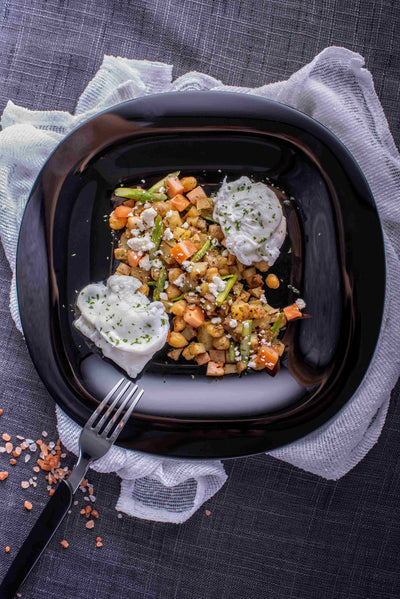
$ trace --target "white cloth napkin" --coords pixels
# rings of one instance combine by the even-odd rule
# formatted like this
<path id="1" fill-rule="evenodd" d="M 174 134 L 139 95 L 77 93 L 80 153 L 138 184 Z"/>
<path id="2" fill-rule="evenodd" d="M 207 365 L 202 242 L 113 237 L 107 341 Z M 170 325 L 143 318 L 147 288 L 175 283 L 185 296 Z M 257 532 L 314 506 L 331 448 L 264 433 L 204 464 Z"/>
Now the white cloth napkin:
<path id="1" fill-rule="evenodd" d="M 17 235 L 25 204 L 37 173 L 56 144 L 73 128 L 100 110 L 125 100 L 157 92 L 191 90 L 225 90 L 249 93 L 273 99 L 294 107 L 325 124 L 345 143 L 362 167 L 376 199 L 385 232 L 388 287 L 382 331 L 374 359 L 362 384 L 352 399 L 333 420 L 305 438 L 269 454 L 325 478 L 338 479 L 356 465 L 377 441 L 386 417 L 390 394 L 400 371 L 400 321 L 398 317 L 400 305 L 400 193 L 400 158 L 393 141 L 381 106 L 375 93 L 371 74 L 366 70 L 361 56 L 343 48 L 332 47 L 325 50 L 287 80 L 255 89 L 228 87 L 210 76 L 193 72 L 172 81 L 172 65 L 105 56 L 102 65 L 79 99 L 74 115 L 56 111 L 30 111 L 9 102 L 1 119 L 3 130 L 0 134 L 0 234 L 9 263 L 14 271 Z M 104 472 L 115 471 L 122 479 L 121 492 L 116 509 L 141 518 L 180 523 L 187 519 L 222 486 L 227 478 L 221 463 L 216 461 L 177 461 L 158 458 L 115 447 L 107 456 L 95 464 L 95 469 Z M 57 407 L 58 428 L 62 442 L 72 452 L 77 453 L 80 428 Z M 10 309 L 16 325 L 20 329 L 14 277 L 10 297 Z"/>

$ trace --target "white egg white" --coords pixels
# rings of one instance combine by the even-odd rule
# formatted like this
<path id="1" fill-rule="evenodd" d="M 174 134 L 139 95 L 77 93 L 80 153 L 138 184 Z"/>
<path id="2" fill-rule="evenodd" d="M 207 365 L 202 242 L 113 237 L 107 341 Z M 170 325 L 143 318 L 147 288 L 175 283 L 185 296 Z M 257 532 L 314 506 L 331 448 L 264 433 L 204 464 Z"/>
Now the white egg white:
<path id="1" fill-rule="evenodd" d="M 237 257 L 239 261 L 246 265 L 250 265 L 257 261 L 266 260 L 271 267 L 278 257 L 286 235 L 286 220 L 283 214 L 281 205 L 277 196 L 268 186 L 262 183 L 252 183 L 248 177 L 243 176 L 237 180 L 229 183 L 225 179 L 214 200 L 213 218 L 222 228 L 225 236 L 227 249 Z"/>
<path id="2" fill-rule="evenodd" d="M 77 306 L 81 315 L 73 322 L 76 327 L 102 350 L 103 354 L 119 365 L 132 377 L 137 376 L 154 354 L 164 346 L 169 330 L 169 322 L 164 306 L 161 302 L 151 302 L 145 295 L 138 291 L 141 285 L 140 280 L 129 276 L 113 275 L 104 283 L 92 283 L 83 288 L 78 295 Z"/>

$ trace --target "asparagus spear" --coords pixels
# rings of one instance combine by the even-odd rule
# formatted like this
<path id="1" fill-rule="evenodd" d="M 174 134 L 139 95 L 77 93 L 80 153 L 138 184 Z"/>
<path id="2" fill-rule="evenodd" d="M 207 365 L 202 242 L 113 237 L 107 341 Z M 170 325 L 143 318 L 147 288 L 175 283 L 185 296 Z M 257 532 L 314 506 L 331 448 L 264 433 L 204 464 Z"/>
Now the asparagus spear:
<path id="1" fill-rule="evenodd" d="M 151 261 L 156 257 L 156 253 L 160 245 L 162 239 L 163 231 L 163 223 L 162 218 L 159 214 L 155 220 L 154 226 L 151 237 L 151 241 L 153 242 L 155 247 L 149 252 L 149 257 Z"/>
<path id="2" fill-rule="evenodd" d="M 221 306 L 223 302 L 224 302 L 233 286 L 236 283 L 237 279 L 237 275 L 235 272 L 227 282 L 225 286 L 224 290 L 219 293 L 215 301 L 216 306 Z"/>
<path id="3" fill-rule="evenodd" d="M 280 312 L 280 313 L 277 319 L 273 325 L 271 330 L 272 336 L 272 341 L 274 341 L 278 334 L 282 323 L 283 317 L 283 312 Z"/>
<path id="4" fill-rule="evenodd" d="M 252 320 L 243 321 L 242 333 L 242 337 L 240 345 L 241 360 L 246 368 L 249 360 L 250 348 L 250 344 L 252 329 Z"/>
<path id="5" fill-rule="evenodd" d="M 166 280 L 166 271 L 164 266 L 160 269 L 157 281 L 156 286 L 153 293 L 153 300 L 156 300 L 155 301 L 160 299 L 160 295 L 164 290 L 164 288 Z"/>
<path id="6" fill-rule="evenodd" d="M 167 175 L 163 178 L 150 187 L 148 191 L 150 193 L 158 192 L 162 187 L 165 187 L 166 180 L 169 178 L 175 177 L 179 176 L 180 172 L 181 171 L 177 171 Z"/>
<path id="7" fill-rule="evenodd" d="M 230 343 L 228 351 L 228 357 L 231 362 L 234 363 L 236 362 L 235 355 L 235 345 L 233 341 L 230 341 Z"/>
<path id="8" fill-rule="evenodd" d="M 211 242 L 210 239 L 207 239 L 204 244 L 194 255 L 191 260 L 193 262 L 197 262 L 201 260 L 211 246 Z"/>
<path id="9" fill-rule="evenodd" d="M 169 301 L 175 302 L 179 300 L 184 299 L 185 296 L 183 294 L 179 296 Z"/>
<path id="10" fill-rule="evenodd" d="M 167 199 L 167 195 L 160 193 L 154 193 L 149 191 L 145 191 L 140 189 L 129 188 L 125 188 L 121 187 L 114 190 L 114 194 L 118 197 L 133 199 L 140 203 L 144 203 L 148 201 L 163 201 Z"/>

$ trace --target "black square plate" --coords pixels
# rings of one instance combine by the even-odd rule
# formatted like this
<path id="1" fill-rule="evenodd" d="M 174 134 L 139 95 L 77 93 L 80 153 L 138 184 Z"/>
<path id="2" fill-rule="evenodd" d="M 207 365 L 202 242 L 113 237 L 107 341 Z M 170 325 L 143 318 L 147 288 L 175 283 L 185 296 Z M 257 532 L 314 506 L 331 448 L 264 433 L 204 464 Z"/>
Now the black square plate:
<path id="1" fill-rule="evenodd" d="M 267 291 L 270 304 L 282 306 L 296 299 L 292 287 L 299 289 L 313 318 L 288 325 L 284 340 L 288 350 L 280 372 L 273 378 L 260 371 L 219 380 L 206 377 L 203 368 L 167 361 L 165 352 L 157 354 L 141 378 L 145 394 L 119 442 L 124 446 L 162 455 L 206 458 L 239 456 L 264 451 L 292 442 L 326 422 L 347 402 L 358 387 L 372 358 L 381 326 L 385 288 L 385 261 L 382 231 L 371 192 L 355 160 L 335 136 L 317 122 L 288 107 L 253 96 L 230 93 L 190 92 L 150 96 L 118 105 L 84 123 L 61 142 L 45 164 L 31 192 L 20 231 L 17 261 L 17 288 L 23 330 L 35 366 L 54 399 L 81 425 L 122 372 L 116 365 L 101 356 L 73 326 L 76 292 L 88 283 L 105 279 L 113 272 L 113 238 L 108 225 L 111 191 L 120 183 L 157 180 L 167 172 L 178 170 L 184 175 L 193 175 L 214 190 L 226 175 L 230 179 L 246 175 L 282 188 L 292 200 L 283 204 L 288 223 L 288 238 L 273 271 L 282 279 L 279 291 Z"/>

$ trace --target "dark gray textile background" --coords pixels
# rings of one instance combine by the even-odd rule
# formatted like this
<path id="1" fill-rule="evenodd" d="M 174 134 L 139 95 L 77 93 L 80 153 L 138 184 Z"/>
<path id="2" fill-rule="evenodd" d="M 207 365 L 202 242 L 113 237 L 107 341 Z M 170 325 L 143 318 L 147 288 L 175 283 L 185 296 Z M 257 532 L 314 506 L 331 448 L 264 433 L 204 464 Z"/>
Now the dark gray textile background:
<path id="1" fill-rule="evenodd" d="M 114 475 L 92 474 L 100 517 L 93 532 L 85 529 L 77 507 L 62 525 L 36 570 L 21 590 L 23 599 L 83 598 L 188 599 L 396 599 L 400 596 L 400 527 L 399 506 L 400 476 L 400 384 L 394 391 L 387 422 L 378 444 L 358 467 L 339 482 L 328 482 L 264 455 L 225 463 L 230 478 L 222 490 L 186 523 L 180 526 L 142 521 L 126 517 L 118 519 L 114 507 L 120 485 Z M 248 0 L 238 1 L 216 0 L 3 0 L 0 4 L 1 23 L 0 50 L 0 111 L 9 99 L 28 108 L 72 110 L 79 95 L 98 68 L 105 53 L 174 63 L 176 76 L 193 69 L 213 75 L 228 84 L 255 86 L 287 77 L 328 45 L 342 45 L 363 54 L 371 71 L 396 142 L 400 143 L 400 35 L 400 10 L 396 0 Z M 0 258 L 0 406 L 5 412 L 0 418 L 0 430 L 36 438 L 44 428 L 55 438 L 54 404 L 36 375 L 20 334 L 15 330 L 8 311 L 10 271 L 2 252 Z M 36 490 L 21 490 L 20 483 L 31 469 L 20 462 L 0 486 L 0 577 L 48 496 L 42 476 Z M 30 514 L 22 508 L 24 499 L 31 499 L 35 507 Z M 0 455 L 0 469 L 10 469 L 7 457 Z M 94 548 L 94 536 L 101 535 L 104 547 Z M 64 537 L 71 543 L 66 551 L 59 544 Z M 3 549 L 6 545 L 12 546 L 8 556 Z"/>

